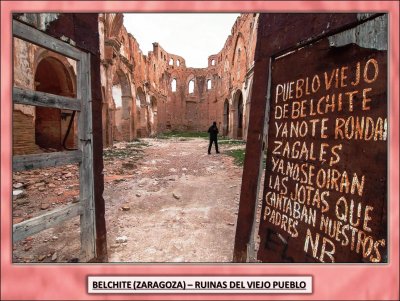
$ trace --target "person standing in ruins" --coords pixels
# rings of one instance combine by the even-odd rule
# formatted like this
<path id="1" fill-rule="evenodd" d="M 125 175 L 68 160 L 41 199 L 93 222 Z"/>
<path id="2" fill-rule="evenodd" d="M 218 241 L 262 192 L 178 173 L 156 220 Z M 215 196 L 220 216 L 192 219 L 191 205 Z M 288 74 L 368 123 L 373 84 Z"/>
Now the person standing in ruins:
<path id="1" fill-rule="evenodd" d="M 210 156 L 211 152 L 212 144 L 215 143 L 216 154 L 217 153 L 219 153 L 218 147 L 218 143 L 217 138 L 219 132 L 215 120 L 212 125 L 208 130 L 210 140 L 208 149 L 208 153 Z"/>

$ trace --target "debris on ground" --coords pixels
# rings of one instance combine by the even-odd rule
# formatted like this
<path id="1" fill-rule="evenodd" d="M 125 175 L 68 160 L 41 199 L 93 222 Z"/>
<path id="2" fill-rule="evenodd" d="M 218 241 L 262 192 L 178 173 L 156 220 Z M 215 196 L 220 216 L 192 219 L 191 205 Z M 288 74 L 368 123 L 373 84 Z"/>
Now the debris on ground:
<path id="1" fill-rule="evenodd" d="M 207 155 L 208 140 L 200 138 L 187 138 L 183 140 L 173 137 L 166 139 L 143 139 L 131 142 L 118 142 L 112 147 L 104 150 L 104 193 L 109 262 L 230 262 L 232 258 L 235 230 L 235 221 L 237 217 L 242 168 L 234 163 L 234 158 L 224 154 L 231 149 L 244 148 L 244 145 L 221 145 L 221 155 Z M 67 204 L 79 202 L 79 176 L 78 163 L 65 166 L 13 173 L 13 224 L 35 217 Z M 46 230 L 13 244 L 13 262 L 79 262 L 80 250 L 80 225 L 78 216 L 66 222 Z"/>

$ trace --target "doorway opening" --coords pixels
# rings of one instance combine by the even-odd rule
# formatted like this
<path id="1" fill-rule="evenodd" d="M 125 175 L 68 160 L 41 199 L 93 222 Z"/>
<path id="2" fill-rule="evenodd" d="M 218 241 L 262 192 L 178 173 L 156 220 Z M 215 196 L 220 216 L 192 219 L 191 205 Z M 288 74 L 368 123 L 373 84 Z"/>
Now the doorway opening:
<path id="1" fill-rule="evenodd" d="M 70 124 L 73 115 L 72 111 L 52 108 L 40 107 L 35 107 L 35 143 L 41 148 L 53 151 L 60 151 L 64 149 L 74 148 L 77 146 L 76 135 L 76 119 Z M 35 73 L 35 90 L 61 96 L 71 97 L 75 97 L 75 93 L 76 77 L 72 67 L 65 58 L 58 58 L 51 56 L 47 56 L 40 60 Z"/>
<path id="2" fill-rule="evenodd" d="M 242 139 L 243 135 L 243 96 L 241 91 L 237 90 L 234 95 L 233 105 L 234 111 L 234 115 L 233 134 L 234 138 L 241 139 Z"/>
<path id="3" fill-rule="evenodd" d="M 225 99 L 224 106 L 223 126 L 223 136 L 228 136 L 229 134 L 229 103 L 228 99 Z"/>

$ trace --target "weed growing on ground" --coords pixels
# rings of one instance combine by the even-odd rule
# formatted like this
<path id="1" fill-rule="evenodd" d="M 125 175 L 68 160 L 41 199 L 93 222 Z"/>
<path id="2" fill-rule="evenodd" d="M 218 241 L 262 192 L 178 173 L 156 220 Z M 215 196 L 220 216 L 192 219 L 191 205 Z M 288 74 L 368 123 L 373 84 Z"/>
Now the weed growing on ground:
<path id="1" fill-rule="evenodd" d="M 183 131 L 169 131 L 171 132 L 166 132 L 158 134 L 157 137 L 159 139 L 182 138 L 208 138 L 208 134 L 207 132 L 203 132 Z M 185 140 L 180 140 L 183 141 Z"/>
<path id="2" fill-rule="evenodd" d="M 224 153 L 234 158 L 234 163 L 238 166 L 243 166 L 244 162 L 245 153 L 245 149 L 236 149 L 232 150 L 229 150 Z"/>
<path id="3" fill-rule="evenodd" d="M 232 139 L 227 138 L 223 138 L 219 140 L 218 139 L 218 144 L 223 145 L 245 145 L 246 143 L 245 141 Z"/>

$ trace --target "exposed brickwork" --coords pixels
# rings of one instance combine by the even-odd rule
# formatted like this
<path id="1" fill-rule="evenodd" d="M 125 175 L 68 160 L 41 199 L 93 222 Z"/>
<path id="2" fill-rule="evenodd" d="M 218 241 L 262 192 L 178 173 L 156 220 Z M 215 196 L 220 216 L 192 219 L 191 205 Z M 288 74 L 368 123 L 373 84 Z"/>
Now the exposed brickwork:
<path id="1" fill-rule="evenodd" d="M 148 137 L 167 130 L 179 130 L 206 131 L 212 122 L 216 121 L 221 133 L 230 137 L 246 139 L 249 112 L 251 100 L 250 94 L 253 78 L 254 51 L 256 39 L 258 14 L 242 14 L 236 21 L 221 51 L 208 57 L 208 68 L 192 68 L 186 65 L 185 59 L 179 55 L 168 53 L 157 43 L 153 43 L 153 50 L 146 55 L 141 52 L 138 42 L 123 26 L 123 14 L 98 14 L 98 35 L 99 45 L 89 44 L 85 48 L 100 54 L 99 72 L 92 73 L 92 77 L 100 77 L 101 88 L 94 97 L 102 100 L 102 110 L 103 146 L 111 145 L 113 141 L 130 140 L 139 137 Z M 17 40 L 15 44 L 14 61 L 14 81 L 16 86 L 74 97 L 76 88 L 75 79 L 76 75 L 75 64 L 70 60 L 33 45 Z M 77 39 L 84 39 L 94 33 L 89 32 L 83 18 L 76 19 L 73 14 L 24 14 L 19 18 L 75 45 Z M 62 139 L 68 126 L 69 118 L 51 117 L 60 120 L 61 125 L 44 128 L 37 124 L 36 109 L 17 105 L 15 109 L 31 116 L 31 120 L 25 117 L 17 122 L 26 121 L 37 130 L 26 132 L 14 131 L 14 140 L 18 142 L 19 147 L 14 149 L 15 154 L 26 153 L 33 150 L 38 137 L 48 135 L 54 141 Z M 42 83 L 36 82 L 39 63 L 47 60 L 52 63 L 51 77 L 41 76 Z M 66 144 L 71 147 L 77 146 L 72 134 Z M 189 81 L 193 81 L 194 91 L 189 93 Z M 86 14 L 87 20 L 92 20 L 94 14 Z M 51 148 L 62 149 L 61 144 Z M 76 135 L 76 123 L 72 132 Z M 55 110 L 56 114 L 61 114 L 61 110 Z M 173 81 L 176 87 L 172 90 Z M 34 133 L 40 131 L 44 133 Z"/>
<path id="2" fill-rule="evenodd" d="M 27 42 L 14 38 L 14 47 L 19 50 L 13 53 L 14 57 L 14 85 L 18 87 L 71 97 L 75 97 L 76 85 L 76 65 L 74 61 L 52 52 Z M 38 108 L 31 106 L 19 105 L 15 105 L 13 115 L 13 139 L 14 143 L 13 154 L 24 154 L 41 152 L 45 149 L 61 150 L 63 139 L 67 131 L 71 113 L 70 111 L 55 109 Z M 75 148 L 77 144 L 76 132 L 77 128 L 76 119 L 72 126 L 71 132 L 66 141 L 66 146 L 70 148 Z"/>
<path id="3" fill-rule="evenodd" d="M 96 248 L 97 258 L 93 259 L 94 261 L 107 262 L 106 233 L 105 220 L 104 216 L 105 212 L 104 200 L 102 196 L 104 188 L 103 161 L 103 150 L 102 123 L 101 119 L 103 106 L 102 99 L 104 99 L 101 87 L 100 68 L 100 51 L 99 14 L 93 13 L 85 14 L 81 13 L 75 14 L 32 14 L 14 15 L 14 18 L 27 21 L 35 27 L 45 32 L 49 35 L 66 41 L 74 45 L 79 49 L 90 54 L 90 82 L 91 102 L 92 124 L 93 170 L 93 186 L 96 221 Z M 68 82 L 68 77 L 65 76 L 70 69 L 65 61 L 57 60 L 64 67 L 60 68 L 55 68 L 54 76 L 54 81 L 60 80 L 59 84 L 61 87 Z M 35 55 L 26 56 L 31 66 L 38 62 Z M 61 89 L 61 96 L 65 92 L 69 92 L 69 96 L 73 96 L 75 91 Z M 14 55 L 18 56 L 18 49 L 17 47 Z M 60 79 L 63 72 L 64 74 L 64 81 Z M 43 20 L 48 20 L 48 18 L 52 19 L 48 22 Z M 24 72 L 23 69 L 16 72 Z M 32 22 L 27 19 L 34 20 Z M 41 24 L 45 26 L 37 26 Z M 63 70 L 60 74 L 60 69 Z"/>
<path id="4" fill-rule="evenodd" d="M 149 136 L 167 130 L 186 130 L 205 131 L 212 122 L 216 121 L 222 132 L 232 137 L 246 139 L 249 112 L 251 100 L 252 73 L 258 14 L 244 14 L 239 17 L 232 28 L 231 34 L 227 39 L 223 48 L 219 53 L 208 56 L 208 68 L 191 68 L 187 66 L 184 58 L 178 55 L 168 53 L 157 43 L 153 43 L 153 50 L 146 55 L 141 52 L 138 43 L 132 35 L 128 33 L 123 25 L 123 14 L 105 14 L 100 17 L 100 32 L 104 34 L 104 46 L 102 50 L 102 83 L 105 94 L 104 102 L 108 105 L 104 109 L 103 116 L 109 116 L 103 123 L 104 132 L 115 140 Z M 112 96 L 113 85 L 120 85 L 122 100 L 119 101 L 122 112 L 116 113 L 116 100 Z M 194 91 L 189 94 L 189 83 L 192 79 L 194 83 Z M 240 94 L 242 99 L 242 114 L 239 114 Z M 176 82 L 176 90 L 172 91 L 172 81 Z M 112 140 L 108 139 L 105 144 L 110 144 Z M 210 80 L 211 87 L 207 85 Z"/>
<path id="5" fill-rule="evenodd" d="M 19 110 L 13 110 L 13 132 L 19 135 L 13 135 L 13 152 L 17 154 L 23 154 L 36 153 L 40 152 L 39 147 L 34 143 L 35 131 L 34 121 L 33 120 L 32 115 L 25 114 Z"/>

